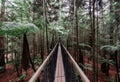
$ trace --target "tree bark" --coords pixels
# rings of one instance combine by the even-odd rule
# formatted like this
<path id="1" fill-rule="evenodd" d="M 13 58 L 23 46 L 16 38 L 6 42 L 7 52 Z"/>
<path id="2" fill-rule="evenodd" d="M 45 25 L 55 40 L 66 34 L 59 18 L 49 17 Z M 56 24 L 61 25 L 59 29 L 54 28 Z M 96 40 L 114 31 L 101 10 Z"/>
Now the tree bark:
<path id="1" fill-rule="evenodd" d="M 32 48 L 33 52 L 33 59 L 34 59 L 36 55 L 36 49 L 37 49 L 36 45 L 37 47 L 36 42 L 36 37 L 34 33 L 32 34 L 33 36 L 33 50 Z"/>
<path id="2" fill-rule="evenodd" d="M 26 72 L 27 70 L 30 66 L 29 65 L 30 62 L 32 66 L 32 68 L 34 71 L 35 72 L 36 71 L 34 65 L 30 56 L 29 46 L 27 38 L 26 33 L 24 33 L 23 40 L 23 46 L 22 57 L 21 61 L 22 65 L 22 67 Z"/>
<path id="3" fill-rule="evenodd" d="M 74 41 L 75 42 L 74 49 L 75 59 L 78 63 L 79 58 L 78 53 L 78 44 L 79 46 L 78 37 L 78 22 L 77 15 L 78 17 L 77 12 L 78 11 L 77 4 L 77 0 L 74 0 L 74 24 L 73 22 L 74 25 L 74 29 L 75 27 L 74 32 L 75 36 Z"/>
<path id="4" fill-rule="evenodd" d="M 111 23 L 110 25 L 110 33 L 109 31 L 110 35 L 110 45 L 113 45 L 114 44 L 113 40 L 113 36 L 114 28 Z M 110 0 L 110 13 L 114 12 L 112 10 L 113 7 L 112 6 L 113 0 Z"/>
<path id="5" fill-rule="evenodd" d="M 5 70 L 5 60 L 4 56 L 5 52 L 4 54 L 5 48 L 5 37 L 4 36 L 0 36 L 0 66 L 4 67 L 4 72 Z M 1 23 L 4 22 L 5 18 L 5 0 L 2 0 L 1 5 L 1 22 L 0 20 Z"/>
<path id="6" fill-rule="evenodd" d="M 43 0 L 43 11 L 44 23 L 45 34 L 46 40 L 46 51 L 47 51 L 46 53 L 48 56 L 49 52 L 49 45 L 48 38 L 48 34 L 47 21 L 47 13 L 46 9 L 47 11 L 46 6 L 46 0 Z"/>
<path id="7" fill-rule="evenodd" d="M 95 35 L 96 34 L 95 31 L 95 6 L 96 0 L 93 0 L 93 2 L 92 9 L 93 7 L 92 16 L 92 23 L 91 30 L 92 40 L 91 45 L 92 43 L 91 47 L 92 47 L 93 61 L 93 82 L 97 82 L 97 78 L 96 69 L 96 58 L 95 51 L 96 53 L 95 49 L 96 45 L 95 47 L 96 42 Z M 91 11 L 91 10 L 90 9 L 90 11 Z"/>
<path id="8" fill-rule="evenodd" d="M 118 82 L 120 82 L 119 67 L 119 59 L 120 59 L 118 55 L 119 54 L 117 50 L 115 53 L 116 66 L 116 70 Z M 115 13 L 115 19 L 117 30 L 119 27 L 120 17 L 119 19 L 120 13 L 119 15 L 120 11 L 117 11 Z M 118 6 L 120 4 L 120 0 L 115 0 L 115 1 L 117 4 L 117 6 L 115 6 L 115 9 L 118 10 L 120 7 L 120 6 Z M 118 39 L 118 35 L 116 35 L 117 37 Z"/>

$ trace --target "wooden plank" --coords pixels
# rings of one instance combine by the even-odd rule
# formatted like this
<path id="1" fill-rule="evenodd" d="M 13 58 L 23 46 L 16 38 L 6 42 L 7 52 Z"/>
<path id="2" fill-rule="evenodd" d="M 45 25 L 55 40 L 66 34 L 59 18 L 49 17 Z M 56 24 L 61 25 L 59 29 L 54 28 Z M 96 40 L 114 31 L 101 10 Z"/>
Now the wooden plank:
<path id="1" fill-rule="evenodd" d="M 62 54 L 60 44 L 59 44 L 57 58 L 57 62 L 55 74 L 55 78 L 54 82 L 65 82 L 65 75 L 63 63 Z"/>

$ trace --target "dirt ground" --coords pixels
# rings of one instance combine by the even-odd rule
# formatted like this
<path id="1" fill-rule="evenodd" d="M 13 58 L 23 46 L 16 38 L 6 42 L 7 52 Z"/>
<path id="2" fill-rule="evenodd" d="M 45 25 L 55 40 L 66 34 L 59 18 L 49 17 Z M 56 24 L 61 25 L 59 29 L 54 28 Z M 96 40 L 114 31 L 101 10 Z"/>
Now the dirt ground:
<path id="1" fill-rule="evenodd" d="M 14 66 L 10 65 L 6 65 L 6 72 L 0 74 L 0 82 L 28 82 L 28 81 L 33 74 L 33 72 L 31 68 L 29 69 L 26 77 L 24 81 L 19 81 L 19 76 L 18 78 L 17 73 Z M 24 73 L 24 72 L 23 71 L 23 73 Z"/>
<path id="2" fill-rule="evenodd" d="M 99 64 L 98 77 L 98 82 L 117 82 L 115 80 L 116 69 L 114 65 L 110 65 L 109 76 L 106 76 L 106 74 L 101 72 L 100 68 L 100 64 Z M 88 70 L 87 73 L 86 73 L 91 82 L 92 82 L 93 78 L 92 80 L 93 76 L 92 78 L 93 75 L 92 72 Z M 88 59 L 86 55 L 84 58 L 84 60 L 87 64 L 88 63 Z M 92 65 L 92 62 L 90 60 L 89 63 L 90 64 Z M 111 80 L 112 81 L 110 81 L 110 80 Z M 114 80 L 115 81 L 113 81 L 113 80 Z"/>
<path id="3" fill-rule="evenodd" d="M 0 74 L 0 82 L 28 82 L 28 81 L 33 74 L 33 70 L 31 68 L 29 69 L 26 77 L 24 81 L 19 81 L 19 77 L 17 77 L 17 73 L 14 66 L 12 65 L 6 65 L 6 72 Z M 115 66 L 110 66 L 110 71 L 109 69 L 110 76 L 109 77 L 107 76 L 99 70 L 99 75 L 98 79 L 99 81 L 97 82 L 110 82 L 110 78 L 111 80 L 114 79 L 115 79 L 115 72 L 116 74 L 115 69 L 116 71 Z M 93 76 L 91 71 L 86 71 L 86 73 L 88 77 L 91 81 L 92 82 L 92 77 L 93 79 L 92 75 Z M 85 57 L 84 56 L 84 61 L 87 62 L 89 61 L 87 60 L 89 58 Z M 92 64 L 92 63 L 90 60 L 89 63 Z M 99 66 L 100 68 L 100 65 Z"/>

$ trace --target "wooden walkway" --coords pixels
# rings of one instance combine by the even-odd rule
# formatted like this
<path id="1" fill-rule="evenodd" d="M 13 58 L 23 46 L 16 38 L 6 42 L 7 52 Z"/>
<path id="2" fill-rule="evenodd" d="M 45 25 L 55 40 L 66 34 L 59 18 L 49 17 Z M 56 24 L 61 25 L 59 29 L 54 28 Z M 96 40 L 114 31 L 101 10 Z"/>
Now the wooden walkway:
<path id="1" fill-rule="evenodd" d="M 70 74 L 71 75 L 74 73 L 69 71 L 71 71 L 69 68 L 70 68 L 68 65 L 68 64 L 72 64 L 73 66 L 71 67 L 74 71 L 75 69 L 78 74 L 80 78 L 81 77 L 82 82 L 90 82 L 90 81 L 86 75 L 84 73 L 77 63 L 72 57 L 71 55 L 64 46 L 64 45 L 61 44 L 63 47 L 60 46 L 60 44 L 59 42 L 59 47 L 57 43 L 56 45 L 47 57 L 43 62 L 35 73 L 31 78 L 29 81 L 30 82 L 36 82 L 38 79 L 39 77 L 40 82 L 47 82 L 48 80 L 52 82 L 64 82 L 68 81 L 67 82 L 72 80 L 72 82 L 76 82 L 74 81 L 79 82 L 79 79 L 76 79 L 73 81 L 73 77 L 74 78 L 78 77 L 77 78 L 79 77 L 75 75 L 76 76 L 65 76 L 67 75 L 65 74 L 69 72 Z M 66 64 L 66 66 L 68 66 L 69 67 L 65 67 L 64 69 L 63 58 L 64 57 L 66 58 L 64 59 L 68 60 L 64 62 L 71 62 Z M 62 58 L 62 52 L 61 48 L 62 48 L 66 51 L 66 55 L 65 53 L 66 56 L 63 56 Z M 49 74 L 48 76 L 46 72 L 49 72 L 53 78 L 50 78 Z M 54 69 L 50 69 L 49 65 L 53 67 L 54 67 Z M 54 60 L 53 61 L 49 59 L 51 58 L 52 56 Z M 53 65 L 55 61 L 56 63 L 56 67 L 54 66 Z M 41 79 L 40 74 L 45 74 L 42 76 L 42 77 Z M 57 53 L 57 62 L 56 60 L 56 56 L 55 56 Z M 57 50 L 58 47 L 58 49 L 58 52 L 53 52 Z M 44 69 L 45 67 L 49 67 L 45 69 Z M 68 72 L 66 72 L 64 71 L 67 70 Z M 52 61 L 51 62 L 51 63 L 48 62 Z M 54 70 L 54 74 L 53 72 Z M 67 59 L 68 58 L 70 59 Z M 43 73 L 42 72 L 43 70 Z"/>
<path id="2" fill-rule="evenodd" d="M 57 61 L 55 73 L 55 77 L 54 82 L 65 82 L 65 75 L 63 63 L 62 54 L 60 44 L 59 44 L 57 56 Z"/>

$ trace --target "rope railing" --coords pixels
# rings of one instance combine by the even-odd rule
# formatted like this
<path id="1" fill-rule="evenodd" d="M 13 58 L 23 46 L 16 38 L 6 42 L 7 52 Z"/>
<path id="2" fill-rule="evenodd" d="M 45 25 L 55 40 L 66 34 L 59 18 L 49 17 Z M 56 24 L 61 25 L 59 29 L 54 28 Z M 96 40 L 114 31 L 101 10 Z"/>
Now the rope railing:
<path id="1" fill-rule="evenodd" d="M 71 55 L 67 50 L 63 44 L 62 45 L 62 46 L 68 56 L 66 56 L 70 58 L 69 59 L 71 62 L 73 66 L 71 67 L 74 67 L 76 70 L 82 81 L 83 82 L 90 82 L 90 80 L 88 78 L 79 66 L 76 62 Z M 67 60 L 67 62 L 68 62 L 68 61 Z M 72 82 L 73 82 L 73 81 L 72 80 Z"/>
<path id="2" fill-rule="evenodd" d="M 58 42 L 53 49 L 47 57 L 43 62 L 36 72 L 35 73 L 31 78 L 29 81 L 30 82 L 36 82 L 36 81 L 39 77 L 42 72 L 48 63 L 49 63 L 52 56 L 54 52 L 58 45 Z M 40 82 L 41 82 L 41 81 L 40 80 Z"/>
<path id="3" fill-rule="evenodd" d="M 36 72 L 31 78 L 29 81 L 30 82 L 37 82 L 35 81 L 42 82 L 54 82 L 55 76 L 54 78 L 54 73 L 56 68 L 56 64 L 57 56 L 56 54 L 58 50 L 57 51 L 58 47 L 58 42 L 56 45 L 47 57 L 43 62 Z M 65 74 L 66 82 L 82 82 L 80 81 L 85 82 L 90 82 L 90 81 L 79 66 L 76 62 L 72 57 L 65 47 L 63 46 L 65 45 L 61 45 L 62 53 L 63 57 L 63 61 L 65 72 Z M 39 77 L 42 76 L 42 79 Z M 77 76 L 76 74 L 77 72 Z"/>

